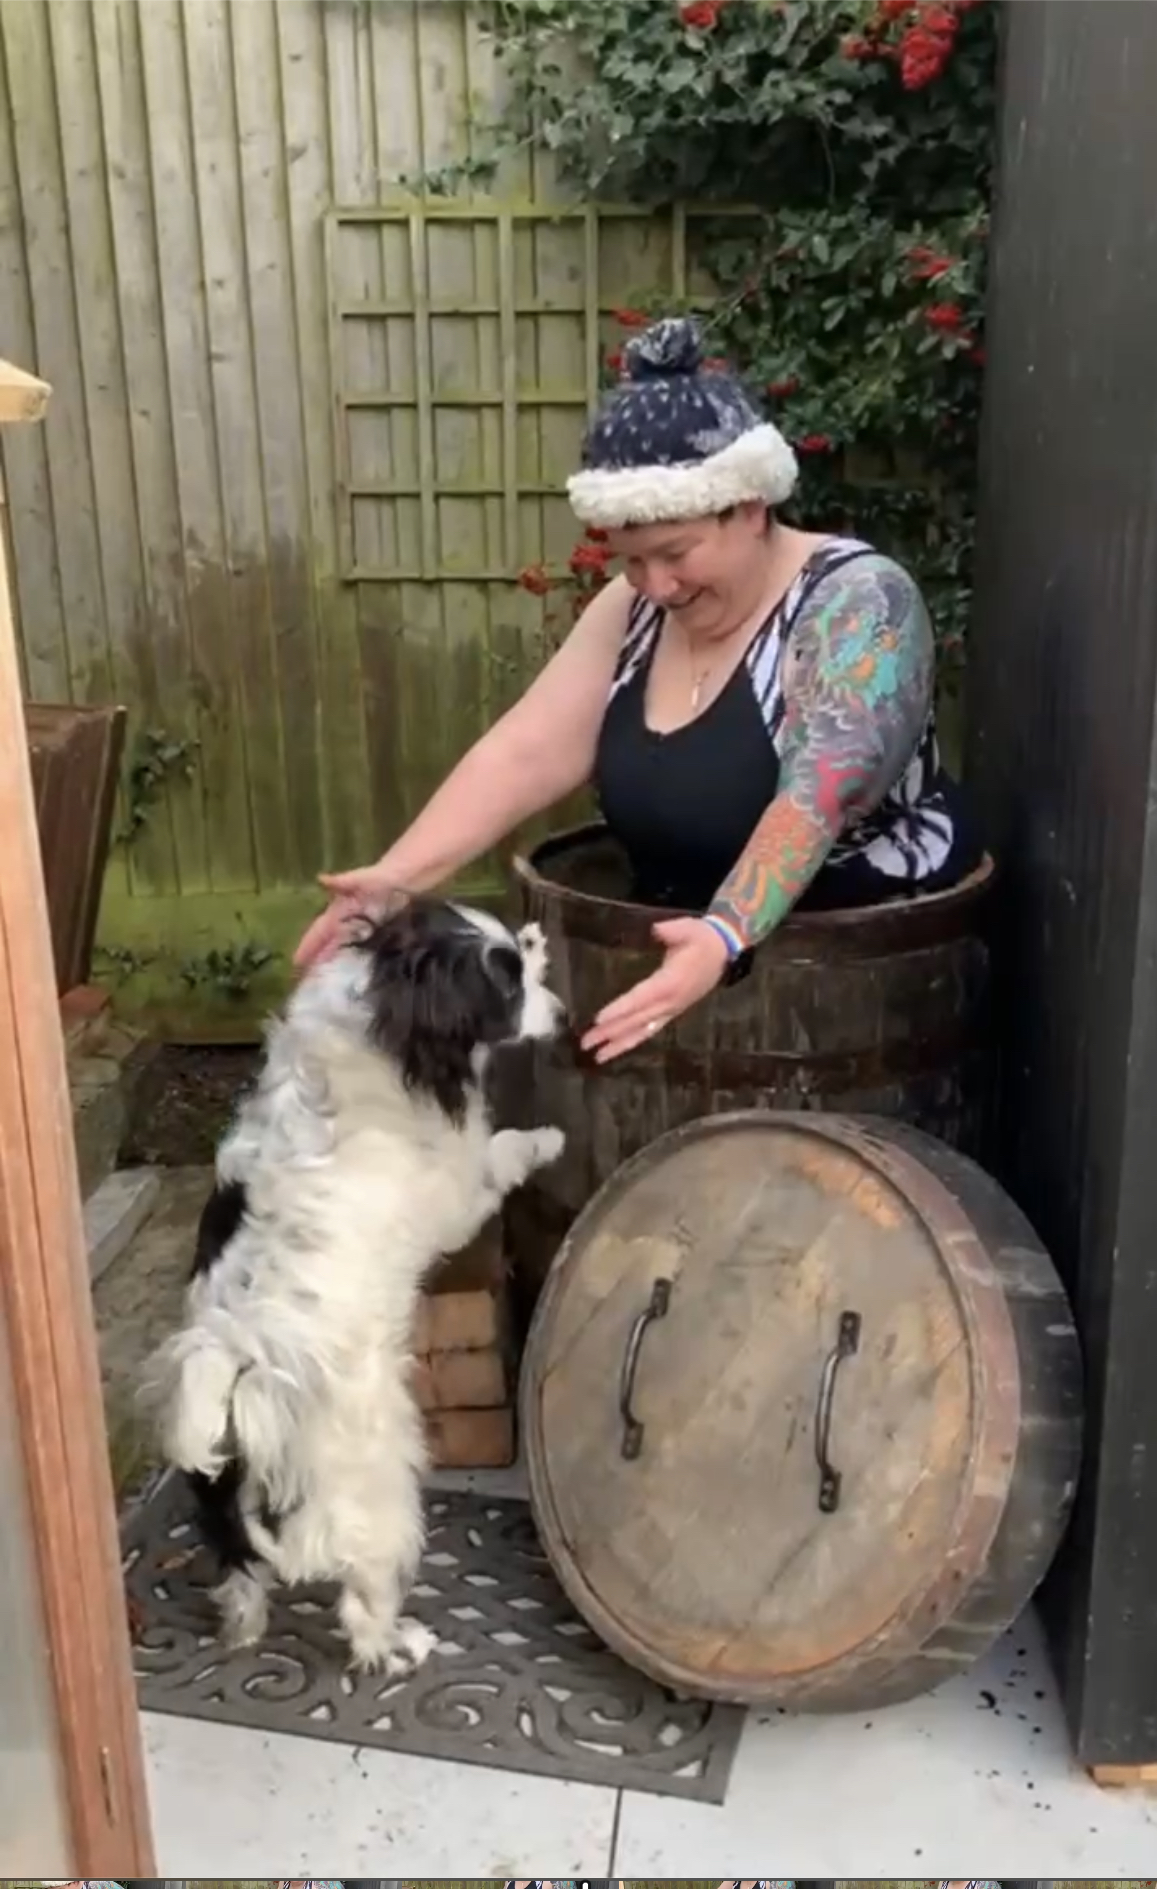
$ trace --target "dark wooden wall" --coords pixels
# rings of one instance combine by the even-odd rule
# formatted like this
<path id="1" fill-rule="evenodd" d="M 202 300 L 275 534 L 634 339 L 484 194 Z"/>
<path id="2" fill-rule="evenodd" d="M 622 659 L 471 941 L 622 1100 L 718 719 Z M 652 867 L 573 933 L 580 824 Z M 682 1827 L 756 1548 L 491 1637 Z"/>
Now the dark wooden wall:
<path id="1" fill-rule="evenodd" d="M 1086 1352 L 1089 1423 L 1086 1466 L 1074 1527 L 1045 1593 L 1045 1609 L 1078 1753 L 1088 1763 L 1157 1760 L 1157 761 L 1154 753 L 1157 640 L 1157 6 L 1115 0 L 1016 0 L 1006 6 L 999 194 L 995 221 L 977 610 L 970 658 L 970 770 L 1007 876 L 1003 949 L 1006 1054 L 998 1162 L 1004 1179 L 1052 1249 L 1073 1297 Z"/>

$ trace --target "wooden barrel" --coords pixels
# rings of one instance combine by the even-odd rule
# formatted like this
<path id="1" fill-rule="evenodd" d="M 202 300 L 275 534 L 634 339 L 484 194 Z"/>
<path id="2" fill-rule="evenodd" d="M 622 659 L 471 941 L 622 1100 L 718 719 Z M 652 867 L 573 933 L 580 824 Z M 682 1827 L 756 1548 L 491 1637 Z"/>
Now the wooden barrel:
<path id="1" fill-rule="evenodd" d="M 563 1245 L 537 1305 L 522 1366 L 521 1418 L 535 1518 L 545 1550 L 574 1605 L 608 1645 L 635 1666 L 682 1694 L 805 1710 L 863 1710 L 914 1696 L 972 1665 L 1021 1611 L 1053 1558 L 1073 1501 L 1081 1446 L 1081 1368 L 1077 1337 L 1061 1282 L 1024 1216 L 977 1163 L 907 1125 L 876 1119 L 747 1111 L 673 1129 L 624 1166 L 586 1208 Z"/>
<path id="2" fill-rule="evenodd" d="M 756 1106 L 873 1113 L 910 1121 L 971 1153 L 982 1156 L 990 1081 L 989 954 L 984 929 L 995 872 L 991 862 L 953 891 L 865 909 L 792 915 L 749 960 L 749 975 L 710 996 L 646 1046 L 601 1068 L 566 1044 L 530 1052 L 531 1076 L 522 1071 L 504 1087 L 500 1107 L 514 1122 L 556 1122 L 567 1134 L 566 1154 L 508 1203 L 507 1237 L 524 1316 L 529 1314 L 552 1258 L 576 1214 L 620 1164 L 668 1128 L 715 1113 Z M 660 962 L 652 934 L 656 912 L 626 901 L 627 863 L 602 826 L 588 826 L 550 839 L 514 865 L 525 916 L 543 924 L 552 952 L 552 983 L 565 1000 L 575 1031 Z"/>

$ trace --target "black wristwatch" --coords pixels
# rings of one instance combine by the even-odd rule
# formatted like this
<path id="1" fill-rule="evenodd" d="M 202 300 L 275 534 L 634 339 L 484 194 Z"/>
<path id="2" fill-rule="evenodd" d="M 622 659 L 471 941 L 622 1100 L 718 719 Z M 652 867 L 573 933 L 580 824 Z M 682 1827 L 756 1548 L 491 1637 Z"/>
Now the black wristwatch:
<path id="1" fill-rule="evenodd" d="M 754 960 L 754 947 L 747 947 L 730 961 L 720 981 L 722 986 L 726 988 L 741 982 L 750 974 Z"/>

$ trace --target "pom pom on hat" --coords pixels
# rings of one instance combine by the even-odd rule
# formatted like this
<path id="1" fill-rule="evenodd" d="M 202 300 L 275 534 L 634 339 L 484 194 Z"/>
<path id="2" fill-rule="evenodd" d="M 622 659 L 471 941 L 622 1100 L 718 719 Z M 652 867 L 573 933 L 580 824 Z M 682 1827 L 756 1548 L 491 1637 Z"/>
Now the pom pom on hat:
<path id="1" fill-rule="evenodd" d="M 656 322 L 627 341 L 623 349 L 625 377 L 634 381 L 694 374 L 702 368 L 703 360 L 700 331 L 694 320 L 689 318 L 667 317 Z"/>

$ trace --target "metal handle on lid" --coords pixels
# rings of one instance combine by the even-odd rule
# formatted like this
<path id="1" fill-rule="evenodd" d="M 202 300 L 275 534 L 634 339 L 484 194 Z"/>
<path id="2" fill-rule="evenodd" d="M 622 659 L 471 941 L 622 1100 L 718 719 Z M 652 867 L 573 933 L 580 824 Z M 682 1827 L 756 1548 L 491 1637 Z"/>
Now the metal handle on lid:
<path id="1" fill-rule="evenodd" d="M 624 1355 L 620 1377 L 619 1406 L 624 1425 L 621 1454 L 625 1460 L 635 1460 L 641 1452 L 644 1427 L 634 1416 L 631 1407 L 635 1377 L 644 1336 L 650 1323 L 666 1314 L 670 1301 L 672 1281 L 662 1277 L 654 1281 L 649 1305 L 633 1320 Z"/>
<path id="2" fill-rule="evenodd" d="M 858 1348 L 862 1321 L 859 1312 L 845 1310 L 840 1317 L 837 1342 L 825 1361 L 821 1377 L 815 1427 L 816 1457 L 820 1472 L 819 1510 L 826 1514 L 835 1512 L 839 1505 L 841 1476 L 829 1460 L 830 1434 L 836 1377 L 841 1360 L 855 1354 Z"/>

